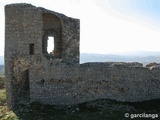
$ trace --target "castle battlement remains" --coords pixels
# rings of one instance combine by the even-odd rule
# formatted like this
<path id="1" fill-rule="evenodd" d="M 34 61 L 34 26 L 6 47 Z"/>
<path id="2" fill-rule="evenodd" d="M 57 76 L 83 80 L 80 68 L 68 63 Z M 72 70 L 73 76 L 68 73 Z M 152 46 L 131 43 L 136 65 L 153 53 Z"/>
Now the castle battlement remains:
<path id="1" fill-rule="evenodd" d="M 160 66 L 145 67 L 140 63 L 116 63 L 112 62 L 100 63 L 89 63 L 79 64 L 79 50 L 80 28 L 80 23 L 79 19 L 70 18 L 62 14 L 28 4 L 11 4 L 5 6 L 5 70 L 7 94 L 7 103 L 10 108 L 12 108 L 16 105 L 21 104 L 26 104 L 37 101 L 43 104 L 56 105 L 70 105 L 90 101 L 101 98 L 112 99 L 120 101 L 127 101 L 131 102 L 148 100 L 160 98 Z M 48 45 L 48 37 L 54 37 L 54 48 L 52 53 L 48 53 L 47 49 Z"/>

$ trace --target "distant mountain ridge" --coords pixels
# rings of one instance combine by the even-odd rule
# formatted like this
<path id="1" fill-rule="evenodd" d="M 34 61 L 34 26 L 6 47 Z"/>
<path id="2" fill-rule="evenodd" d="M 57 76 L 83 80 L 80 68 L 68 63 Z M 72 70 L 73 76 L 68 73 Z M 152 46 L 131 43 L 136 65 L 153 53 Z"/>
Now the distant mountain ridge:
<path id="1" fill-rule="evenodd" d="M 111 54 L 104 54 L 88 53 L 81 53 L 80 56 L 80 63 L 91 62 L 139 62 L 145 64 L 147 64 L 151 62 L 155 62 L 160 63 L 160 52 L 144 51 L 134 51 L 132 52 L 128 52 L 120 54 L 119 53 Z M 0 65 L 4 65 L 4 56 L 0 56 Z"/>
<path id="2" fill-rule="evenodd" d="M 4 56 L 0 56 L 0 65 L 4 65 Z"/>
<path id="3" fill-rule="evenodd" d="M 145 65 L 149 63 L 154 62 L 160 63 L 160 54 L 149 56 L 146 55 L 148 54 L 140 56 L 140 54 L 136 56 L 136 54 L 134 55 L 122 55 L 106 54 L 99 54 L 85 53 L 81 53 L 80 59 L 80 63 L 91 62 L 139 62 L 144 64 Z"/>
<path id="4" fill-rule="evenodd" d="M 0 65 L 0 75 L 4 75 L 4 65 Z"/>
<path id="5" fill-rule="evenodd" d="M 119 54 L 117 52 L 117 55 L 130 56 L 142 57 L 155 56 L 160 56 L 160 52 L 158 51 L 129 51 L 131 52 L 126 52 Z"/>

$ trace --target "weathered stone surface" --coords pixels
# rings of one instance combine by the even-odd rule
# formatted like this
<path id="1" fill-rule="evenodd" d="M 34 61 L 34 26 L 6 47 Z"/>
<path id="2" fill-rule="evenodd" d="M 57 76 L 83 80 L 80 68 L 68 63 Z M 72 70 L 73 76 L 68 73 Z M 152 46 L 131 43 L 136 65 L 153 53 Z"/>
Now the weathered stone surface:
<path id="1" fill-rule="evenodd" d="M 42 8 L 38 8 L 29 4 L 13 4 L 5 6 L 5 15 L 6 19 L 5 32 L 5 69 L 7 92 L 7 102 L 9 107 L 11 108 L 21 103 L 27 104 L 36 101 L 46 104 L 67 105 L 80 103 L 95 100 L 100 98 L 113 99 L 120 101 L 131 101 L 129 102 L 148 100 L 160 98 L 160 71 L 159 66 L 151 68 L 149 67 L 145 67 L 140 63 L 116 63 L 112 62 L 104 63 L 89 63 L 79 64 L 79 41 L 80 23 L 78 19 L 74 19 L 58 13 Z M 54 52 L 51 56 L 47 51 L 47 40 L 48 36 L 54 36 Z"/>

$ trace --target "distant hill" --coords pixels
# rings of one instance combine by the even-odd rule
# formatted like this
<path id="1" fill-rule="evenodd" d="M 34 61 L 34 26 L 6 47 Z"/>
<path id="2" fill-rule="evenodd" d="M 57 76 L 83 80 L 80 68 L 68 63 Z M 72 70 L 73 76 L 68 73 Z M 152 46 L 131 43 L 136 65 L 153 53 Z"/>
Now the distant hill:
<path id="1" fill-rule="evenodd" d="M 80 63 L 91 62 L 139 62 L 144 64 L 145 65 L 151 62 L 155 62 L 160 63 L 160 54 L 159 54 L 156 56 L 145 56 L 143 55 L 142 57 L 138 55 L 136 57 L 136 54 L 132 56 L 133 55 L 122 55 L 106 54 L 97 54 L 85 53 L 81 53 L 80 59 Z"/>
<path id="2" fill-rule="evenodd" d="M 4 75 L 4 56 L 0 56 L 0 75 Z"/>
<path id="3" fill-rule="evenodd" d="M 0 56 L 0 65 L 4 65 L 4 56 Z"/>
<path id="4" fill-rule="evenodd" d="M 4 65 L 0 65 L 0 75 L 4 75 Z"/>
<path id="5" fill-rule="evenodd" d="M 153 56 L 157 57 L 155 56 L 160 56 L 160 52 L 154 51 L 132 51 L 128 52 L 125 52 L 118 55 L 131 56 L 144 57 Z"/>

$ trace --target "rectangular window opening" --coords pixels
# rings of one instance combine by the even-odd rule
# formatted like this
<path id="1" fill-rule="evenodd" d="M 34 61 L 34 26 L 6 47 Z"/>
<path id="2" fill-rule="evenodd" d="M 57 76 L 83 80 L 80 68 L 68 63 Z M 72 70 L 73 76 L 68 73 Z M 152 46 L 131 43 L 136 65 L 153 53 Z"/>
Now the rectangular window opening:
<path id="1" fill-rule="evenodd" d="M 34 55 L 34 44 L 32 43 L 30 44 L 29 45 L 29 53 L 30 55 Z"/>

